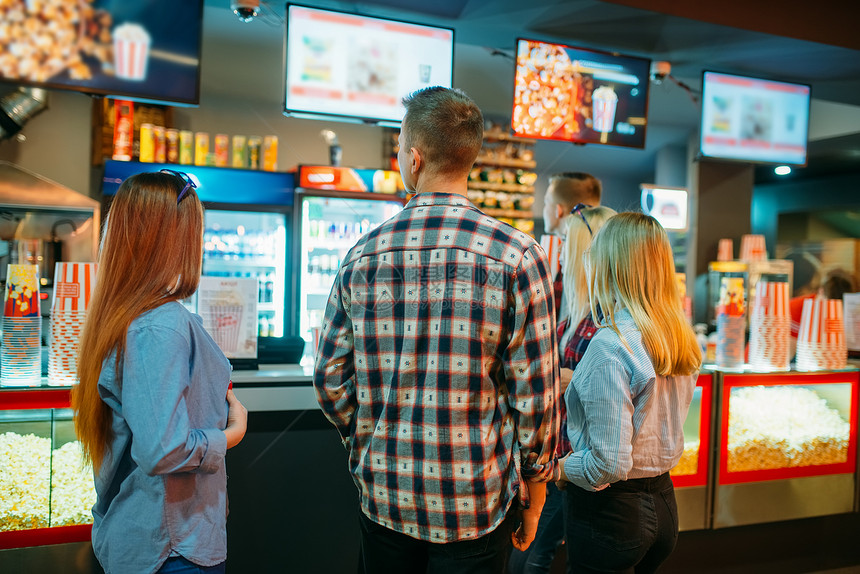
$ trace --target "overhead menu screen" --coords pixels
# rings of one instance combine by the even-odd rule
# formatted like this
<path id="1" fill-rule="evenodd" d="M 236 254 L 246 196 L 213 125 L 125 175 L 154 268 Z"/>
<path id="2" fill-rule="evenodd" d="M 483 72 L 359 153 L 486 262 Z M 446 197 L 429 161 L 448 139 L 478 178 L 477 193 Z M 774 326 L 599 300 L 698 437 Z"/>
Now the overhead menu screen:
<path id="1" fill-rule="evenodd" d="M 413 91 L 430 86 L 452 87 L 454 32 L 449 29 L 293 5 L 289 5 L 287 16 L 286 78 L 285 87 L 285 115 L 322 114 L 337 119 L 354 119 L 372 122 L 400 122 L 405 112 L 400 100 Z"/>
<path id="2" fill-rule="evenodd" d="M 810 86 L 706 71 L 703 78 L 703 97 L 700 147 L 703 156 L 709 157 L 754 162 L 806 165 L 810 95 Z"/>
<path id="3" fill-rule="evenodd" d="M 538 41 L 518 39 L 517 50 L 512 125 L 515 135 L 532 138 L 644 148 L 647 122 L 649 78 L 651 62 L 647 59 Z"/>

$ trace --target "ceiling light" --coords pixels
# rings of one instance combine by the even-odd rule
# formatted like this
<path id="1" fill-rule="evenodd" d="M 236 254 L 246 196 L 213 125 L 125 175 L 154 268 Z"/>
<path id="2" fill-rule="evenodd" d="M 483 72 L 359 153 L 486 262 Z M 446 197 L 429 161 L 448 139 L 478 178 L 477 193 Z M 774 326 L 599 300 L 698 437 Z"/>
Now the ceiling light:
<path id="1" fill-rule="evenodd" d="M 786 165 L 780 165 L 782 166 L 777 166 L 774 170 L 774 174 L 782 176 L 787 175 L 791 173 L 791 167 Z"/>

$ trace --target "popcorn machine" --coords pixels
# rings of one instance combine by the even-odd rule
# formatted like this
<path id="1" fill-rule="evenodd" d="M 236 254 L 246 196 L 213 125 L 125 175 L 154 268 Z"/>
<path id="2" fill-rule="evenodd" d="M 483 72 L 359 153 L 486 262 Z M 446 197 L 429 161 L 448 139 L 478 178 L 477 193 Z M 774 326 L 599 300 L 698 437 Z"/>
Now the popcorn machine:
<path id="1" fill-rule="evenodd" d="M 853 369 L 812 373 L 722 373 L 715 390 L 720 406 L 715 414 L 716 466 L 714 470 L 713 527 L 718 528 L 850 512 L 854 510 L 855 484 L 857 473 L 857 408 L 859 372 Z"/>
<path id="2" fill-rule="evenodd" d="M 84 543 L 90 539 L 91 507 L 95 498 L 91 470 L 81 464 L 80 446 L 75 437 L 69 401 L 69 387 L 64 388 L 0 389 L 0 453 L 4 453 L 0 460 L 0 549 L 73 542 Z M 0 162 L 0 262 L 3 282 L 8 263 L 39 265 L 39 289 L 42 295 L 40 314 L 43 322 L 47 324 L 51 302 L 52 281 L 55 261 L 94 261 L 97 253 L 100 216 L 99 202 L 40 176 L 6 162 Z M 15 375 L 17 363 L 8 360 L 3 366 L 7 374 Z M 39 246 L 50 245 L 51 257 L 46 257 L 47 252 Z M 41 387 L 46 386 L 46 379 L 41 376 Z M 48 368 L 43 359 L 42 373 Z M 42 358 L 47 349 L 42 345 Z"/>

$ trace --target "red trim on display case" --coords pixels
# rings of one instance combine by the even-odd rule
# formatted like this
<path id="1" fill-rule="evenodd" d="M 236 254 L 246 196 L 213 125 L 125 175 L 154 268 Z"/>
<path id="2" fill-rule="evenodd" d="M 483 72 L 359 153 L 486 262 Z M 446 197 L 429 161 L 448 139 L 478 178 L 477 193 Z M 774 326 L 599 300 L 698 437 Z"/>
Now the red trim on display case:
<path id="1" fill-rule="evenodd" d="M 849 371 L 838 373 L 831 372 L 823 373 L 724 374 L 721 402 L 721 422 L 718 483 L 722 485 L 837 474 L 852 474 L 856 471 L 857 437 L 858 381 L 860 381 L 860 371 Z M 727 467 L 728 459 L 728 443 L 729 403 L 731 390 L 736 387 L 757 386 L 769 386 L 833 384 L 851 384 L 851 392 L 849 420 L 850 425 L 847 458 L 845 462 L 840 463 L 773 469 L 729 472 Z"/>
<path id="2" fill-rule="evenodd" d="M 70 408 L 70 394 L 71 388 L 65 387 L 63 388 L 36 388 L 24 390 L 20 389 L 11 390 L 7 389 L 0 390 L 0 410 L 20 410 L 35 409 Z"/>
<path id="3" fill-rule="evenodd" d="M 712 390 L 713 374 L 699 374 L 696 385 L 702 389 L 699 427 L 700 443 L 698 452 L 697 471 L 693 474 L 676 476 L 671 474 L 671 479 L 675 488 L 679 488 L 695 486 L 706 486 L 708 478 L 708 462 L 710 451 L 710 439 Z"/>
<path id="4" fill-rule="evenodd" d="M 88 542 L 91 538 L 92 524 L 85 524 L 0 532 L 0 550 L 57 544 L 80 542 Z M 70 408 L 70 388 L 42 388 L 23 389 L 0 389 L 0 410 L 18 410 Z"/>
<path id="5" fill-rule="evenodd" d="M 78 542 L 90 542 L 91 536 L 92 524 L 76 525 L 0 532 L 0 550 L 47 545 Z"/>

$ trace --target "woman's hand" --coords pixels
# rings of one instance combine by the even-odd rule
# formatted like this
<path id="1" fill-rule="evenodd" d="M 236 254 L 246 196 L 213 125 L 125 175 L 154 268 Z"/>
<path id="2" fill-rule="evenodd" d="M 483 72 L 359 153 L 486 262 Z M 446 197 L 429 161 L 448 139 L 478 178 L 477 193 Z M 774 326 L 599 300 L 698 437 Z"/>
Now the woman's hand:
<path id="1" fill-rule="evenodd" d="M 564 465 L 571 453 L 568 453 L 557 461 L 560 470 L 559 477 L 559 481 L 556 482 L 556 486 L 561 490 L 564 490 L 569 482 L 571 482 L 566 474 Z M 603 490 L 611 485 L 609 483 L 601 485 L 593 487 L 596 492 Z"/>
<path id="2" fill-rule="evenodd" d="M 232 448 L 241 442 L 247 430 L 247 420 L 248 414 L 247 410 L 238 399 L 235 395 L 232 389 L 228 389 L 226 398 L 228 403 L 228 407 L 227 426 L 224 432 L 227 438 L 227 449 Z"/>

